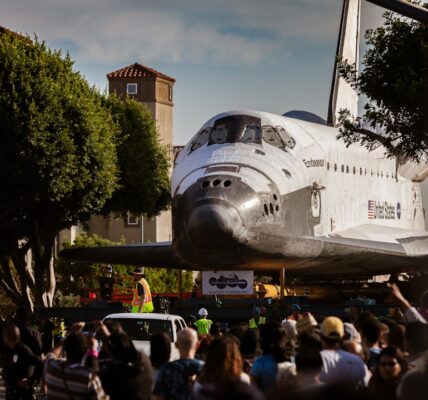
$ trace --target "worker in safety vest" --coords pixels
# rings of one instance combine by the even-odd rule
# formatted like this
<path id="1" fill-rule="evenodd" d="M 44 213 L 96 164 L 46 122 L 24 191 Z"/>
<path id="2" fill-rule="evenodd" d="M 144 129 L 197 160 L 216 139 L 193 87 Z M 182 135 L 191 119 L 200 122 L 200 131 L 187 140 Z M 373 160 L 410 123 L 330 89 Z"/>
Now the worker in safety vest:
<path id="1" fill-rule="evenodd" d="M 202 308 L 198 311 L 199 319 L 193 323 L 196 327 L 199 335 L 209 334 L 213 321 L 207 319 L 208 313 L 206 309 Z"/>
<path id="2" fill-rule="evenodd" d="M 132 313 L 149 313 L 154 311 L 151 293 L 149 285 L 145 277 L 144 270 L 142 267 L 138 267 L 134 270 L 133 275 L 134 281 L 136 285 L 134 291 L 132 305 Z"/>
<path id="3" fill-rule="evenodd" d="M 266 319 L 265 317 L 266 311 L 265 307 L 256 307 L 254 310 L 254 316 L 249 321 L 249 328 L 252 329 L 256 329 L 261 325 L 265 324 L 266 323 Z"/>
<path id="4" fill-rule="evenodd" d="M 65 323 L 63 319 L 59 319 L 57 317 L 54 321 L 54 326 L 52 332 L 53 337 L 54 341 L 54 345 L 56 345 L 60 343 L 64 338 L 66 336 L 66 332 Z"/>

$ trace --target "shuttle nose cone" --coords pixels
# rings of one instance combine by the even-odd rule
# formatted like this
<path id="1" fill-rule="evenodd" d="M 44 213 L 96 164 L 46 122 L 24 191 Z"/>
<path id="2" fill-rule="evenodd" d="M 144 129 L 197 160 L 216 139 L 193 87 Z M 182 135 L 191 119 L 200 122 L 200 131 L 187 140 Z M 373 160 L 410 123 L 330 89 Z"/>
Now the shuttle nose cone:
<path id="1" fill-rule="evenodd" d="M 233 236 L 233 225 L 231 215 L 227 207 L 216 204 L 205 204 L 199 206 L 193 210 L 190 216 L 188 226 L 188 234 L 191 241 L 196 247 L 210 249 L 222 247 L 229 242 Z"/>

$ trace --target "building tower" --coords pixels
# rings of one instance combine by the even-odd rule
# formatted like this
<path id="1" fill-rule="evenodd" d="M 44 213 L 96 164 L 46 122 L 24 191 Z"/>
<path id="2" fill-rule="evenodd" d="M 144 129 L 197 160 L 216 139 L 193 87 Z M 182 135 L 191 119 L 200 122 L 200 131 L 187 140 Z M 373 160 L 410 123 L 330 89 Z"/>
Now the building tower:
<path id="1" fill-rule="evenodd" d="M 156 123 L 159 134 L 160 144 L 168 146 L 171 161 L 173 156 L 173 93 L 174 79 L 153 69 L 138 63 L 133 64 L 107 74 L 109 85 L 109 93 L 116 93 L 119 97 L 127 95 L 146 105 L 150 111 Z M 149 219 L 139 216 L 129 215 L 126 221 L 120 218 L 93 216 L 88 223 L 90 234 L 97 234 L 113 241 L 120 241 L 122 237 L 129 243 L 147 242 L 170 241 L 172 236 L 171 217 L 171 210 L 166 210 L 156 217 Z"/>

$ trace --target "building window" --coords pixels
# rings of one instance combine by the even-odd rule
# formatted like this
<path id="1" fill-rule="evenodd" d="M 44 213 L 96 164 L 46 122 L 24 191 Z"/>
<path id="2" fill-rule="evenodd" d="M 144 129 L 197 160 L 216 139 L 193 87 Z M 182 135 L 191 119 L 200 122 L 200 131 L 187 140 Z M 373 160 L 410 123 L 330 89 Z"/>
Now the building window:
<path id="1" fill-rule="evenodd" d="M 139 225 L 139 217 L 133 214 L 129 213 L 127 215 L 127 225 L 130 226 L 134 226 Z"/>
<path id="2" fill-rule="evenodd" d="M 127 83 L 127 94 L 129 95 L 133 95 L 137 94 L 137 83 Z"/>
<path id="3" fill-rule="evenodd" d="M 346 166 L 346 173 L 349 173 L 349 166 Z"/>
<path id="4" fill-rule="evenodd" d="M 171 84 L 169 87 L 169 101 L 172 101 L 173 94 L 173 90 Z"/>
<path id="5" fill-rule="evenodd" d="M 334 171 L 337 171 L 337 165 L 335 162 L 334 167 Z"/>

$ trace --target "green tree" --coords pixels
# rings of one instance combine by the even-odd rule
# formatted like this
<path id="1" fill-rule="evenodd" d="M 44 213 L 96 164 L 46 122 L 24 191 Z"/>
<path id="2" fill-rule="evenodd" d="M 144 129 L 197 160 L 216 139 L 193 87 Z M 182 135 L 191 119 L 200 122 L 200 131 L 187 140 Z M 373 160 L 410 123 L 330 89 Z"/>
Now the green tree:
<path id="1" fill-rule="evenodd" d="M 105 205 L 103 209 L 104 214 L 112 213 L 124 216 L 129 212 L 135 215 L 144 214 L 149 217 L 156 215 L 169 206 L 170 200 L 169 159 L 166 146 L 160 144 L 155 122 L 146 106 L 134 100 L 127 97 L 120 99 L 113 94 L 106 99 L 106 105 L 109 109 L 115 122 L 120 126 L 120 142 L 118 146 L 118 161 L 120 169 L 119 178 L 119 187 L 114 193 L 112 197 Z"/>
<path id="2" fill-rule="evenodd" d="M 367 97 L 369 101 L 364 107 L 364 115 L 353 120 L 350 116 L 349 110 L 341 110 L 339 121 L 342 125 L 339 137 L 344 139 L 347 144 L 359 142 L 370 150 L 380 145 L 385 146 L 388 155 L 417 160 L 428 153 L 428 25 L 403 18 L 391 12 L 384 13 L 385 22 L 383 26 L 366 32 L 365 38 L 369 48 L 364 56 L 362 72 L 357 76 L 355 65 L 350 65 L 342 60 L 339 64 L 339 70 L 342 76 L 355 87 L 359 94 Z"/>
<path id="3" fill-rule="evenodd" d="M 62 277 L 62 291 L 67 294 L 70 293 L 77 294 L 81 291 L 80 283 L 80 279 L 83 279 L 85 287 L 93 289 L 99 287 L 98 278 L 103 275 L 103 270 L 106 265 L 104 264 L 91 264 L 66 260 L 61 258 L 56 261 L 56 273 Z M 96 235 L 88 235 L 87 233 L 83 233 L 76 236 L 73 246 L 69 241 L 62 243 L 63 248 L 75 247 L 79 248 L 84 247 L 97 247 L 110 246 L 124 244 L 124 242 L 114 242 L 95 234 Z M 128 275 L 134 267 L 122 265 L 115 265 L 115 272 L 119 278 Z"/>
<path id="4" fill-rule="evenodd" d="M 177 292 L 178 288 L 178 275 L 177 277 L 178 271 L 175 270 L 171 271 L 170 269 L 158 268 L 145 268 L 147 278 L 146 278 L 150 285 L 152 292 L 157 293 L 173 293 Z M 193 275 L 193 271 L 182 271 L 182 287 L 184 292 L 190 292 L 192 289 L 194 284 Z"/>
<path id="5" fill-rule="evenodd" d="M 48 50 L 43 42 L 5 33 L 0 35 L 0 252 L 0 284 L 15 303 L 30 303 L 34 298 L 36 306 L 51 306 L 55 287 L 55 279 L 53 265 L 53 250 L 56 236 L 59 231 L 88 218 L 92 214 L 100 210 L 117 187 L 117 167 L 116 138 L 118 127 L 102 103 L 102 98 L 96 90 L 90 87 L 81 75 L 73 69 L 73 63 L 68 55 L 64 57 L 60 52 Z M 17 273 L 11 273 L 10 261 Z"/>
<path id="6" fill-rule="evenodd" d="M 105 264 L 90 264 L 70 261 L 58 258 L 56 272 L 61 275 L 64 282 L 63 293 L 70 293 L 79 294 L 81 290 L 79 286 L 79 277 L 83 278 L 86 287 L 95 288 L 99 288 L 98 278 L 102 276 Z M 162 268 L 145 268 L 145 272 L 152 292 L 156 293 L 177 292 L 177 272 Z M 135 285 L 131 276 L 134 266 L 114 264 L 113 269 L 117 284 L 117 289 L 125 293 L 131 293 Z M 77 236 L 72 246 L 69 242 L 64 243 L 64 248 L 73 247 L 94 247 L 118 245 L 124 242 L 117 243 L 101 237 L 97 235 L 89 235 L 84 233 Z M 182 285 L 184 291 L 191 291 L 193 286 L 193 277 L 191 271 L 182 271 Z"/>

